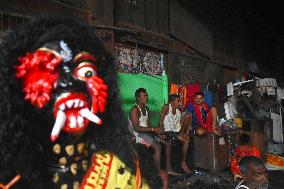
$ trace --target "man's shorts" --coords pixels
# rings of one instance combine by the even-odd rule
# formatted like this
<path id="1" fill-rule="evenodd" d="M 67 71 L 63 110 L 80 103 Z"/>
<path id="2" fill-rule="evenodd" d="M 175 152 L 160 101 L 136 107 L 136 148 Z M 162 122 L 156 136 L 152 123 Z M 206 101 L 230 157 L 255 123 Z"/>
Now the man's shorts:
<path id="1" fill-rule="evenodd" d="M 136 138 L 136 143 L 139 143 L 144 145 L 148 147 L 150 147 L 153 143 L 154 142 L 154 138 L 149 134 L 145 133 L 138 133 L 138 136 Z"/>
<path id="2" fill-rule="evenodd" d="M 138 133 L 138 136 L 136 136 L 136 143 L 139 143 L 144 145 L 148 147 L 149 147 L 155 142 L 160 143 L 162 139 L 158 136 L 156 134 L 150 133 Z"/>
<path id="3" fill-rule="evenodd" d="M 165 137 L 166 141 L 174 141 L 178 140 L 179 132 L 169 131 L 167 131 L 165 132 L 166 138 Z"/>

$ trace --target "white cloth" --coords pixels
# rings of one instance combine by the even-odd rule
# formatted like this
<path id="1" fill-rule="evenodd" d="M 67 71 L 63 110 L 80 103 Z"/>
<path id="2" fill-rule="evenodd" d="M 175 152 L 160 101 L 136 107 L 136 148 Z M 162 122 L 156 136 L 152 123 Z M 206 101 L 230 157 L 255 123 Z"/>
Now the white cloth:
<path id="1" fill-rule="evenodd" d="M 276 79 L 272 78 L 262 78 L 264 79 L 260 79 L 260 86 L 263 87 L 261 86 L 268 87 L 275 87 L 273 88 L 277 87 L 277 83 Z"/>
<path id="2" fill-rule="evenodd" d="M 241 184 L 245 181 L 243 179 L 236 187 L 235 189 L 250 189 L 250 188 L 244 185 Z"/>
<path id="3" fill-rule="evenodd" d="M 280 115 L 275 113 L 271 113 L 271 118 L 273 121 L 273 141 L 280 143 L 284 142 L 283 141 L 283 133 L 281 121 Z"/>
<path id="4" fill-rule="evenodd" d="M 260 89 L 262 94 L 265 93 L 267 93 L 269 95 L 275 95 L 276 93 L 275 88 L 277 87 L 277 83 L 276 79 L 272 78 L 262 78 L 264 79 L 260 79 L 259 82 Z"/>
<path id="5" fill-rule="evenodd" d="M 277 91 L 277 97 L 280 99 L 284 99 L 284 89 L 283 88 L 279 88 L 278 86 Z"/>
<path id="6" fill-rule="evenodd" d="M 268 95 L 276 95 L 276 92 L 274 87 L 266 87 L 266 91 Z"/>
<path id="7" fill-rule="evenodd" d="M 229 120 L 234 119 L 236 114 L 237 114 L 237 112 L 235 108 L 230 101 L 226 101 L 228 102 L 224 103 L 224 107 L 226 116 L 226 119 Z"/>
<path id="8" fill-rule="evenodd" d="M 169 109 L 168 113 L 165 117 L 163 122 L 164 126 L 164 130 L 166 131 L 170 131 L 179 132 L 181 128 L 181 123 L 180 125 L 181 117 L 181 112 L 177 109 L 176 108 L 176 112 L 177 113 L 173 114 L 171 104 L 169 104 Z"/>
<path id="9" fill-rule="evenodd" d="M 233 84 L 232 82 L 231 82 L 227 84 L 227 96 L 232 96 L 234 91 Z"/>

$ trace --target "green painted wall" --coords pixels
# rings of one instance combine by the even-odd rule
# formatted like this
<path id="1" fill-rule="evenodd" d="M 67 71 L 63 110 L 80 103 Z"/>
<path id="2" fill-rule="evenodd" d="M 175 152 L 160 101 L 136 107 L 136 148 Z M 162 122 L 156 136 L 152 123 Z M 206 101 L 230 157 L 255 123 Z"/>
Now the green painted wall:
<path id="1" fill-rule="evenodd" d="M 159 76 L 151 76 L 143 74 L 118 73 L 118 82 L 120 93 L 123 103 L 123 109 L 127 117 L 131 108 L 135 102 L 135 96 L 134 96 L 136 89 L 141 87 L 146 89 L 148 94 L 148 102 L 147 106 L 149 107 L 150 111 L 150 122 L 153 127 L 158 127 L 159 116 L 163 105 L 168 102 L 168 79 L 167 75 Z"/>

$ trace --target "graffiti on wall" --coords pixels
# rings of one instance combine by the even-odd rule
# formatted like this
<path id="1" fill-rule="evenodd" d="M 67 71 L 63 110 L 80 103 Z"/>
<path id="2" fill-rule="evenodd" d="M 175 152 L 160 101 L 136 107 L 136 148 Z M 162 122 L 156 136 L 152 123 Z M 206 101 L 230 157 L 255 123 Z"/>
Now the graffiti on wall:
<path id="1" fill-rule="evenodd" d="M 150 75 L 161 75 L 163 71 L 162 69 L 163 67 L 162 53 L 161 53 L 157 51 L 152 51 L 147 49 L 128 47 L 116 44 L 114 50 L 114 51 L 116 58 L 116 62 L 119 68 L 119 72 L 128 73 L 142 73 Z"/>

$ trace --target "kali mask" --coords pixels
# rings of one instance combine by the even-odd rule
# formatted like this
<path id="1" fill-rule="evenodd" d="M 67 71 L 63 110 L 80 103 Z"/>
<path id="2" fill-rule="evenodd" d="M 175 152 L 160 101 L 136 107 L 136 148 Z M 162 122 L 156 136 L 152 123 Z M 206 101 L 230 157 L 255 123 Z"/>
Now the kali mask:
<path id="1" fill-rule="evenodd" d="M 18 59 L 20 63 L 15 69 L 17 78 L 21 79 L 26 101 L 30 102 L 34 106 L 40 109 L 51 103 L 53 107 L 55 122 L 52 129 L 50 137 L 52 141 L 56 140 L 62 130 L 68 133 L 82 133 L 88 126 L 90 121 L 98 125 L 102 125 L 102 120 L 96 115 L 100 112 L 104 112 L 107 104 L 107 87 L 103 79 L 99 76 L 97 66 L 97 60 L 95 56 L 88 52 L 83 51 L 79 52 L 72 51 L 67 42 L 63 41 L 45 43 L 42 47 L 31 53 L 27 53 L 24 57 L 19 57 Z"/>

